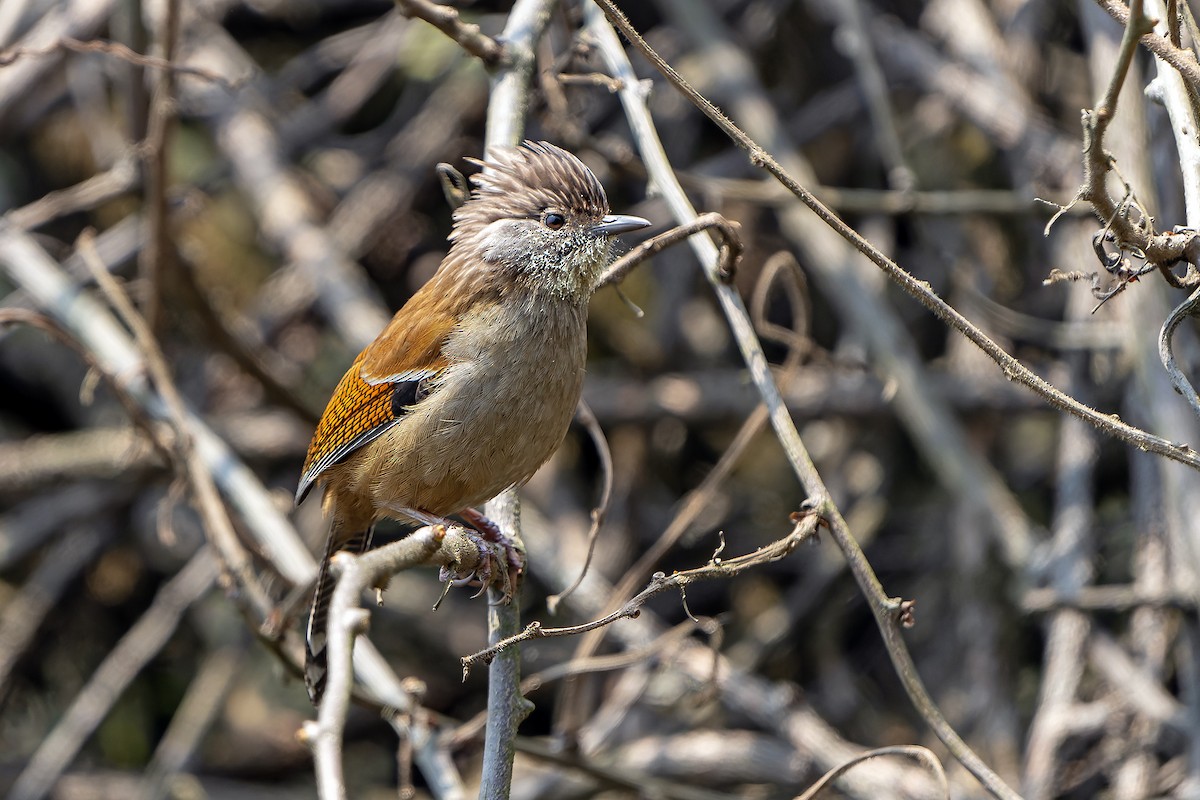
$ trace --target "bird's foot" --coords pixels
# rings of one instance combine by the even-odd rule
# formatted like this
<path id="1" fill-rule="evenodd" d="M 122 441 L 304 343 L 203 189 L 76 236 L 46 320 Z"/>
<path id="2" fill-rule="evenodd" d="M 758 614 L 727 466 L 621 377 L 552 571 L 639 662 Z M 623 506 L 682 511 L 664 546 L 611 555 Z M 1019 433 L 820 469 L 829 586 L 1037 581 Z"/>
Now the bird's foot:
<path id="1" fill-rule="evenodd" d="M 459 528 L 478 549 L 478 560 L 475 567 L 468 569 L 461 569 L 451 565 L 441 566 L 440 579 L 454 585 L 480 585 L 480 593 L 493 586 L 502 592 L 501 602 L 507 603 L 511 601 L 516 583 L 525 566 L 523 554 L 508 537 L 504 535 L 494 523 L 474 509 L 466 509 L 461 514 L 470 527 L 465 527 L 449 519 L 417 509 L 392 507 L 392 509 L 425 525 Z"/>
<path id="2" fill-rule="evenodd" d="M 466 508 L 459 515 L 479 532 L 486 541 L 499 545 L 504 549 L 507 562 L 507 572 L 511 577 L 514 583 L 523 575 L 525 568 L 525 555 L 508 536 L 504 534 L 496 524 L 476 509 Z M 511 593 L 506 593 L 504 600 L 506 604 L 511 598 Z"/>
<path id="3" fill-rule="evenodd" d="M 474 597 L 478 596 L 492 586 L 502 593 L 502 602 L 509 602 L 513 594 L 512 572 L 502 545 L 488 541 L 485 535 L 471 528 L 455 523 L 450 523 L 461 532 L 468 542 L 476 548 L 476 552 L 469 555 L 461 554 L 455 563 L 443 565 L 440 571 L 440 579 L 448 585 L 479 585 L 479 590 Z M 460 567 L 463 562 L 472 563 L 471 567 Z"/>

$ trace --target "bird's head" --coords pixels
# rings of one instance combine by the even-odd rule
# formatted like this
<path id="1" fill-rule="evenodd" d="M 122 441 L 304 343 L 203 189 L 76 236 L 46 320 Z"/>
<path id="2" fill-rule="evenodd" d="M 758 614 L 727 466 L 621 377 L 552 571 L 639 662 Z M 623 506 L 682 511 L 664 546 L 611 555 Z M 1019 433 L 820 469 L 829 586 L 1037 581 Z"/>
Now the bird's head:
<path id="1" fill-rule="evenodd" d="M 471 271 L 481 270 L 489 277 L 577 303 L 587 303 L 601 274 L 610 261 L 611 241 L 615 235 L 648 226 L 650 222 L 639 217 L 610 214 L 604 189 L 591 170 L 572 154 L 547 142 L 525 142 L 522 146 L 493 149 L 486 161 L 476 161 L 484 170 L 471 177 L 474 188 L 468 201 L 455 211 L 451 260 Z"/>

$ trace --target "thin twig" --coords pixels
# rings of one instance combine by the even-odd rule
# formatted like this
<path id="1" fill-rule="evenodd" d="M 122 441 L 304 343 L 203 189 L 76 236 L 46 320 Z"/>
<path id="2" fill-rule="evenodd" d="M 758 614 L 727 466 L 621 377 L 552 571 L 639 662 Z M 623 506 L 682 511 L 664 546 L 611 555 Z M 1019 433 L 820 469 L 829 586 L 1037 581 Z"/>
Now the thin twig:
<path id="1" fill-rule="evenodd" d="M 829 771 L 795 800 L 815 800 L 827 786 L 857 765 L 874 758 L 889 756 L 900 756 L 914 759 L 919 762 L 933 773 L 945 798 L 949 800 L 950 796 L 949 784 L 940 760 L 927 748 L 913 745 L 884 747 L 869 751 L 858 756 Z"/>
<path id="2" fill-rule="evenodd" d="M 1173 45 L 1169 39 L 1157 36 L 1150 32 L 1142 32 L 1139 37 L 1141 44 L 1177 70 L 1194 87 L 1200 88 L 1200 63 L 1192 51 Z M 1131 15 L 1131 6 L 1116 0 L 1096 0 L 1097 4 L 1124 27 L 1128 29 Z"/>
<path id="3" fill-rule="evenodd" d="M 75 185 L 45 194 L 27 205 L 8 211 L 4 216 L 10 223 L 27 230 L 39 227 L 59 217 L 75 212 L 93 208 L 132 189 L 138 178 L 138 171 L 135 159 L 131 153 L 121 157 L 107 170 L 95 174 Z"/>
<path id="4" fill-rule="evenodd" d="M 704 566 L 667 575 L 657 572 L 646 587 L 618 609 L 597 619 L 581 624 L 556 628 L 544 628 L 540 622 L 532 622 L 520 633 L 497 642 L 482 650 L 461 658 L 465 675 L 478 663 L 489 663 L 501 653 L 519 643 L 533 639 L 578 635 L 607 626 L 620 619 L 636 617 L 649 599 L 667 591 L 682 591 L 690 584 L 709 580 L 730 578 L 748 569 L 777 561 L 788 555 L 815 533 L 820 520 L 817 514 L 801 514 L 789 535 L 745 555 L 728 559 L 714 558 Z"/>
<path id="5" fill-rule="evenodd" d="M 614 481 L 614 472 L 611 450 L 604 432 L 590 406 L 581 397 L 576 410 L 576 418 L 585 429 L 592 441 L 599 459 L 602 478 L 601 496 L 598 503 L 592 510 L 590 514 L 591 523 L 587 537 L 585 560 L 575 581 L 562 592 L 552 594 L 546 598 L 546 605 L 550 614 L 554 614 L 559 603 L 575 591 L 585 578 L 590 567 L 599 533 L 605 519 L 611 500 Z"/>
<path id="6" fill-rule="evenodd" d="M 164 328 L 165 281 L 176 262 L 169 226 L 167 187 L 173 131 L 175 124 L 174 72 L 170 70 L 160 70 L 155 76 L 143 155 L 145 162 L 143 191 L 145 212 L 143 222 L 145 226 L 144 245 L 138 256 L 139 274 L 148 284 L 143 300 L 143 314 L 149 331 L 158 336 Z M 180 0 L 166 0 L 157 39 L 165 60 L 169 62 L 175 57 L 179 35 Z"/>
<path id="7" fill-rule="evenodd" d="M 100 40 L 83 41 L 70 37 L 62 37 L 56 43 L 40 48 L 16 47 L 0 52 L 0 67 L 9 66 L 19 59 L 40 57 L 57 53 L 65 50 L 80 53 L 98 53 L 111 56 L 135 65 L 160 70 L 169 73 L 189 75 L 220 85 L 231 91 L 238 87 L 237 82 L 227 80 L 224 76 L 205 69 L 176 63 L 169 58 L 161 58 L 137 53 L 122 43 Z"/>
<path id="8" fill-rule="evenodd" d="M 645 645 L 628 651 L 585 658 L 572 658 L 522 679 L 521 690 L 524 696 L 551 682 L 580 675 L 624 669 L 645 661 L 650 661 L 665 652 L 669 652 L 697 628 L 691 619 L 677 625 Z M 487 714 L 485 710 L 445 734 L 446 745 L 456 749 L 478 738 L 483 732 Z M 558 595 L 568 598 L 564 591 Z"/>
<path id="9" fill-rule="evenodd" d="M 916 175 L 906 162 L 888 92 L 887 82 L 875 53 L 866 22 L 866 16 L 861 0 L 845 0 L 829 6 L 840 18 L 838 37 L 855 70 L 857 81 L 865 96 L 878 150 L 883 161 L 889 187 L 903 195 L 910 194 L 916 187 Z"/>
<path id="10" fill-rule="evenodd" d="M 467 52 L 477 57 L 489 67 L 496 67 L 502 65 L 506 57 L 506 48 L 494 39 L 482 33 L 478 25 L 462 22 L 458 9 L 424 0 L 395 0 L 397 7 L 405 16 L 422 19 L 440 30 L 457 43 Z"/>
<path id="11" fill-rule="evenodd" d="M 1165 586 L 1158 591 L 1147 591 L 1129 584 L 1114 585 L 1083 586 L 1069 593 L 1064 593 L 1049 587 L 1030 590 L 1021 597 L 1020 606 L 1025 613 L 1042 613 L 1065 609 L 1073 609 L 1086 612 L 1124 612 L 1140 607 L 1173 608 L 1193 614 L 1200 606 L 1197 597 L 1188 593 L 1174 591 Z"/>
<path id="12" fill-rule="evenodd" d="M 1159 334 L 1158 345 L 1160 359 L 1177 392 L 1184 397 L 1195 412 L 1200 416 L 1200 399 L 1188 378 L 1179 367 L 1173 352 L 1172 339 L 1175 331 L 1184 319 L 1195 314 L 1200 307 L 1200 288 L 1197 288 L 1189 297 L 1174 309 L 1164 322 Z"/>
<path id="13" fill-rule="evenodd" d="M 597 86 L 605 89 L 612 93 L 619 91 L 622 86 L 620 81 L 602 73 L 593 72 L 585 74 L 575 74 L 559 73 L 554 76 L 555 80 L 564 85 L 587 86 Z"/>
<path id="14" fill-rule="evenodd" d="M 733 280 L 743 249 L 739 231 L 740 226 L 735 222 L 731 222 L 718 213 L 709 212 L 700 215 L 690 222 L 682 224 L 639 244 L 611 264 L 602 275 L 597 284 L 598 288 L 621 282 L 637 265 L 665 249 L 699 232 L 711 229 L 719 232 L 721 239 L 719 273 L 724 281 L 729 282 Z"/>

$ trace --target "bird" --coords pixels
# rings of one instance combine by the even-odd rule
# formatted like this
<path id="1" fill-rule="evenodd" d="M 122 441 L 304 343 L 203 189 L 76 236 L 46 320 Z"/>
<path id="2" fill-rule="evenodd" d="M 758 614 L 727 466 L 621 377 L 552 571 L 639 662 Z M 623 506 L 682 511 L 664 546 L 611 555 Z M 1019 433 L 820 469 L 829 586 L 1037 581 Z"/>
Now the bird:
<path id="1" fill-rule="evenodd" d="M 456 514 L 490 539 L 499 532 L 475 508 L 506 489 L 523 484 L 548 460 L 564 439 L 581 394 L 585 366 L 587 306 L 605 267 L 612 261 L 613 237 L 651 225 L 642 217 L 611 214 L 604 188 L 590 169 L 572 153 L 545 141 L 525 141 L 521 145 L 492 148 L 484 160 L 466 159 L 482 169 L 471 177 L 472 193 L 453 213 L 448 252 L 433 276 L 404 304 L 377 338 L 358 355 L 336 387 L 310 442 L 296 494 L 297 506 L 316 485 L 324 488 L 323 510 L 330 523 L 307 625 L 305 681 L 311 702 L 319 705 L 326 677 L 325 630 L 332 589 L 329 560 L 339 551 L 360 553 L 370 549 L 374 524 L 383 517 L 421 525 L 451 524 L 447 517 Z"/>

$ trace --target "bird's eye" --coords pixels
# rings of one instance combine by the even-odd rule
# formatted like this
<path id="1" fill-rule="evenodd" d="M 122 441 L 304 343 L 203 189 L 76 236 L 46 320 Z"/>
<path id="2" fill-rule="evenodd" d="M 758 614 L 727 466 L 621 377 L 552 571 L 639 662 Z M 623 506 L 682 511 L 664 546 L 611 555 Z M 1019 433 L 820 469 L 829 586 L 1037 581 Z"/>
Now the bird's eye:
<path id="1" fill-rule="evenodd" d="M 566 220 L 565 216 L 557 212 L 547 212 L 543 218 L 544 225 L 552 230 L 557 230 L 561 228 L 566 224 Z"/>

